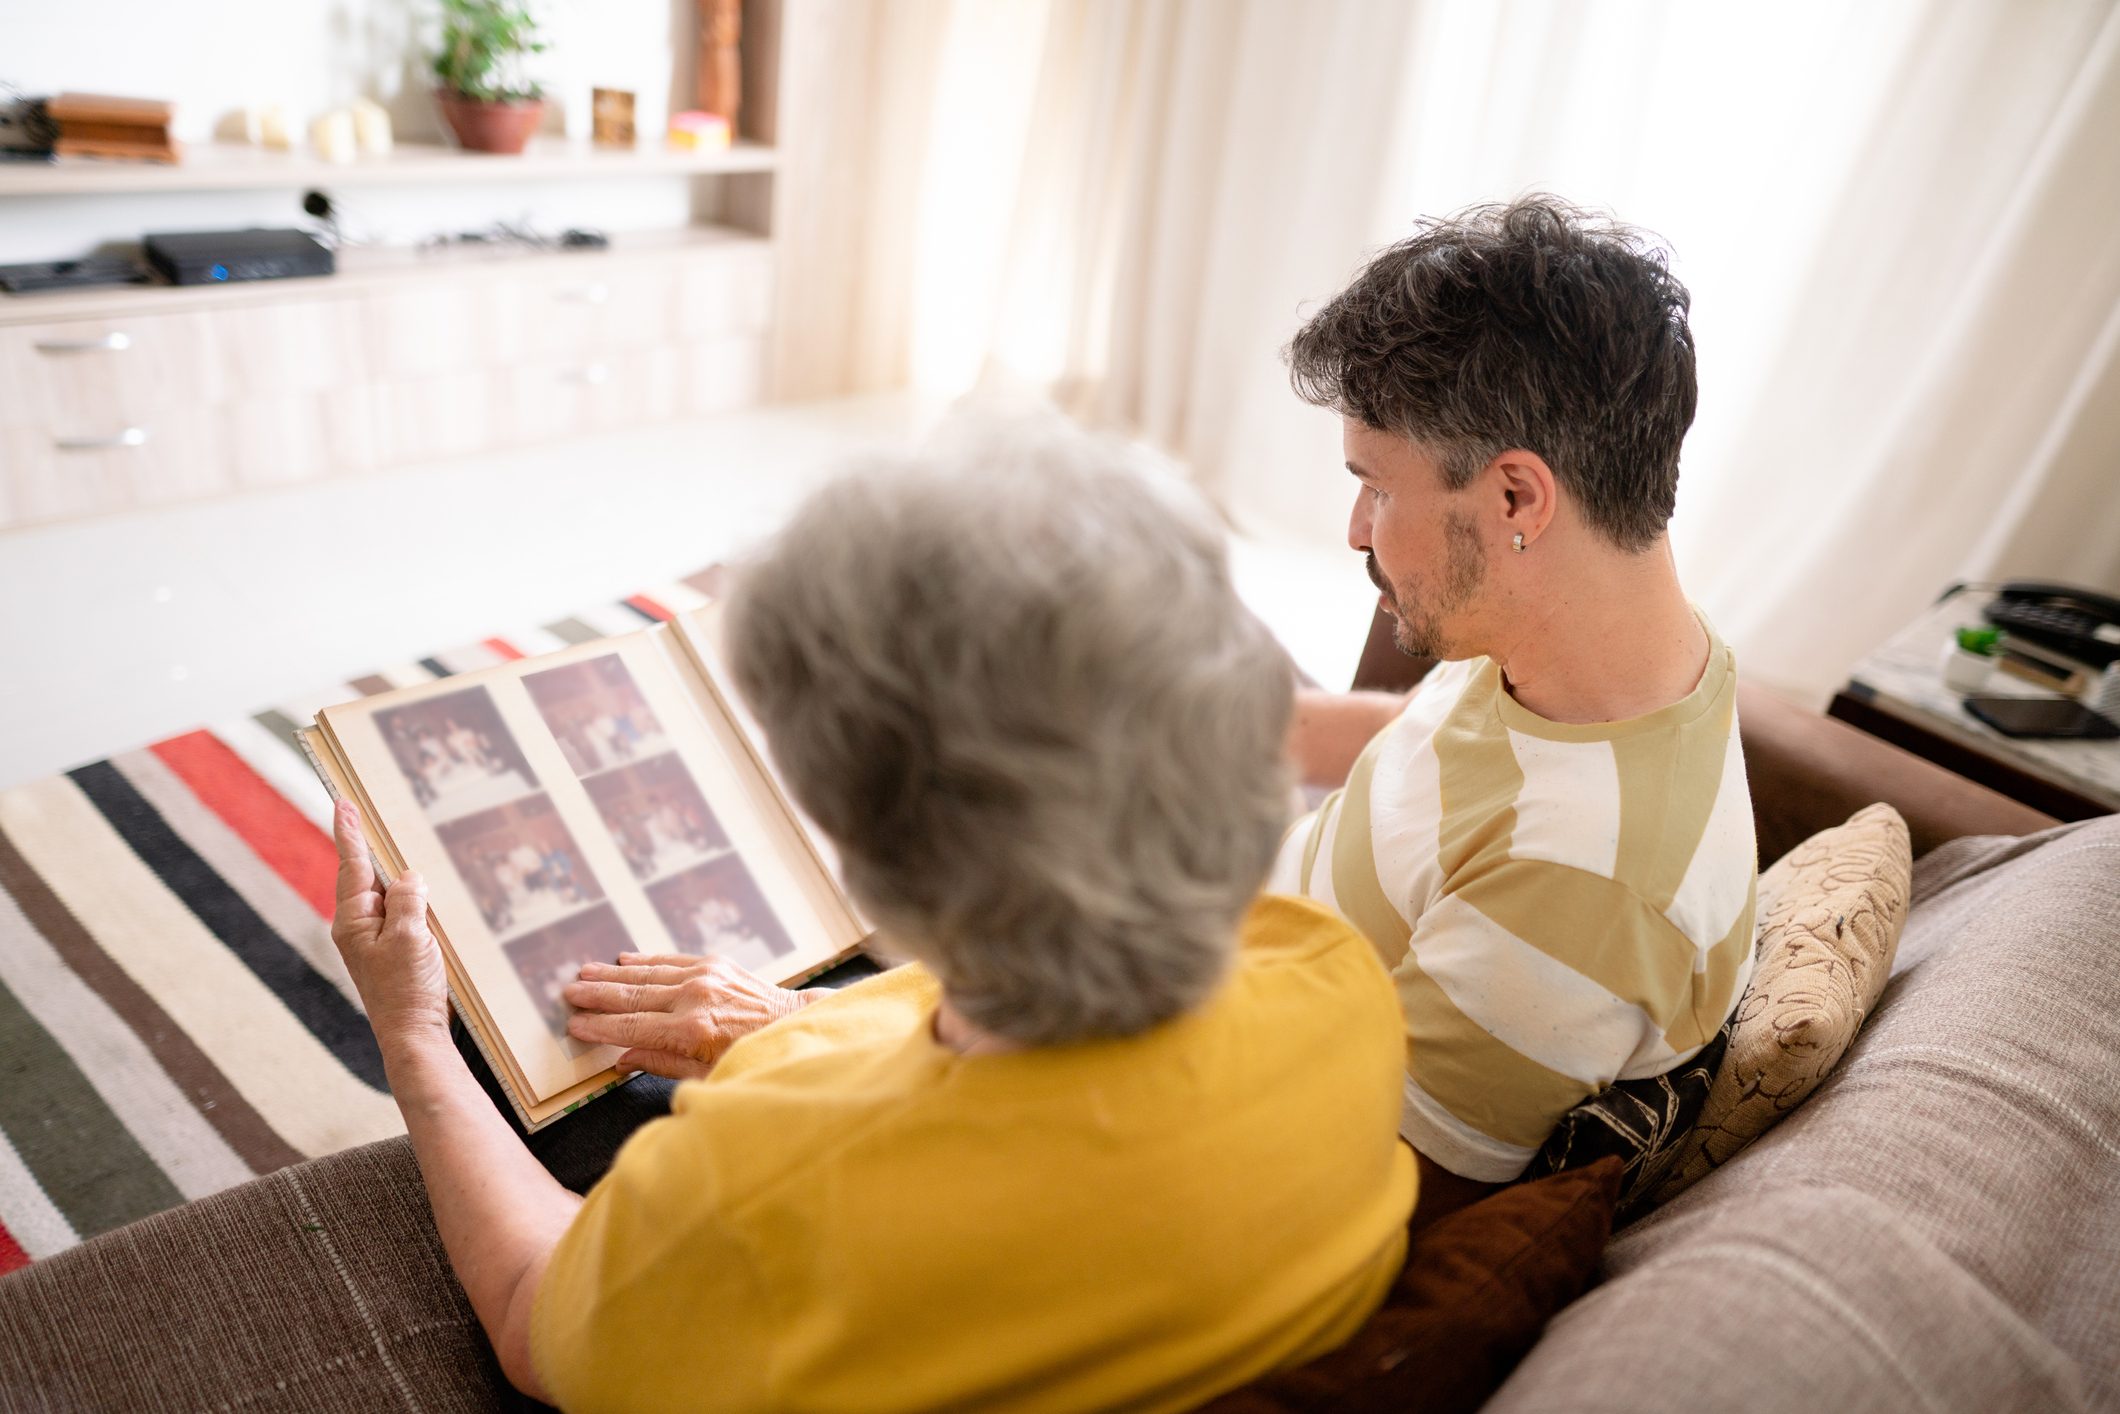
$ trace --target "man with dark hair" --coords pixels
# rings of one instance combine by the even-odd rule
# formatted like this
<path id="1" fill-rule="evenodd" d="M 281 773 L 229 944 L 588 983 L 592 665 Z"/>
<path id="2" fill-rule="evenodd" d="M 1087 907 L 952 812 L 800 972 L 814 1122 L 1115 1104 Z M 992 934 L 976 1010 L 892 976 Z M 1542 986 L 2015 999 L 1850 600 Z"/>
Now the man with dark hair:
<path id="1" fill-rule="evenodd" d="M 1542 195 L 1434 221 L 1382 253 L 1300 330 L 1286 352 L 1299 395 L 1342 416 L 1346 466 L 1358 483 L 1348 540 L 1365 557 L 1403 653 L 1441 660 L 1412 694 L 1305 694 L 1291 739 L 1306 780 L 1346 784 L 1288 835 L 1269 886 L 1329 903 L 1366 933 L 1395 976 L 1410 1042 L 1401 1133 L 1420 1155 L 1423 1217 L 1441 1214 L 1530 1169 L 1567 1114 L 1608 1089 L 1711 1063 L 1750 973 L 1756 854 L 1735 714 L 1732 654 L 1681 591 L 1665 533 L 1697 392 L 1687 293 L 1647 237 Z"/>

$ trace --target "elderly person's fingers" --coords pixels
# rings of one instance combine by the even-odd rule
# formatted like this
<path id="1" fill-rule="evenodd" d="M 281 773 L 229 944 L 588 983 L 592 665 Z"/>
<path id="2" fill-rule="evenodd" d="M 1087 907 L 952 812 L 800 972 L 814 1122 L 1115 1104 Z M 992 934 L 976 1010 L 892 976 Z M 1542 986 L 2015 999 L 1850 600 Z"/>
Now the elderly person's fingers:
<path id="1" fill-rule="evenodd" d="M 433 942 L 426 923 L 427 894 L 423 877 L 415 871 L 407 870 L 388 887 L 383 896 L 384 936 L 398 941 L 401 946 L 415 948 Z"/>
<path id="2" fill-rule="evenodd" d="M 692 966 L 660 965 L 619 965 L 597 962 L 584 963 L 578 975 L 584 982 L 611 982 L 671 986 L 683 982 L 699 970 L 700 965 L 696 960 Z"/>
<path id="3" fill-rule="evenodd" d="M 350 920 L 378 917 L 383 913 L 383 902 L 356 808 L 352 802 L 341 800 L 335 808 L 333 829 L 339 862 L 336 887 L 337 917 Z"/>
<path id="4" fill-rule="evenodd" d="M 566 1002 L 581 1010 L 606 1013 L 665 1012 L 671 1011 L 679 995 L 676 986 L 634 983 L 625 981 L 576 981 L 563 986 L 561 995 Z"/>
<path id="5" fill-rule="evenodd" d="M 689 1018 L 681 1018 L 666 1012 L 630 1012 L 608 1013 L 578 1011 L 569 1018 L 567 1029 L 570 1037 L 593 1044 L 645 1048 L 692 1054 L 703 1030 Z"/>
<path id="6" fill-rule="evenodd" d="M 411 1032 L 446 1031 L 448 1012 L 446 973 L 440 949 L 427 923 L 427 890 L 420 875 L 408 870 L 377 897 L 382 917 L 347 920 L 343 913 L 332 931 L 372 1026 L 380 1039 Z"/>
<path id="7" fill-rule="evenodd" d="M 705 957 L 682 954 L 647 954 L 623 952 L 618 955 L 618 964 L 626 966 L 645 966 L 692 967 L 707 961 Z"/>
<path id="8" fill-rule="evenodd" d="M 702 1078 L 712 1073 L 713 1064 L 687 1055 L 646 1048 L 638 1048 L 625 1051 L 614 1064 L 621 1070 L 642 1072 L 674 1080 L 685 1080 Z"/>

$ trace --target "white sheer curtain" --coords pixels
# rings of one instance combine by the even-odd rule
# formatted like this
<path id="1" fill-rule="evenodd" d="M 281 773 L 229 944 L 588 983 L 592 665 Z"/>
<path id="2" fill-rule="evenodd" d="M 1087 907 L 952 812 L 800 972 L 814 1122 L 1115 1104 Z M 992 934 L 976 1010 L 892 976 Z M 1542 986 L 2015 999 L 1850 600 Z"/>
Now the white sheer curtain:
<path id="1" fill-rule="evenodd" d="M 1675 542 L 1686 581 L 1759 678 L 1815 696 L 1954 575 L 2035 574 L 2120 586 L 2120 0 L 1899 0 L 1744 7 L 1612 0 L 1007 0 L 792 0 L 779 229 L 788 243 L 779 380 L 795 396 L 916 384 L 949 393 L 991 379 L 1047 388 L 1090 417 L 1134 428 L 1182 458 L 1247 533 L 1337 546 L 1345 510 L 1334 420 L 1293 400 L 1277 355 L 1302 314 L 1417 216 L 1544 187 L 1665 235 L 1694 294 L 1703 399 L 1684 465 Z"/>

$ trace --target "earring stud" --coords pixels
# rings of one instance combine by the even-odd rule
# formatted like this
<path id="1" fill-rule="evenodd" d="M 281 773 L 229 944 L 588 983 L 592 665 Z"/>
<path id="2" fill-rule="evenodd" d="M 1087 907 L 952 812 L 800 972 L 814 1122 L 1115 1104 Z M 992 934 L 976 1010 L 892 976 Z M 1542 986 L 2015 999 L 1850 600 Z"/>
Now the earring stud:
<path id="1" fill-rule="evenodd" d="M 1526 548 L 1524 535 L 1521 531 L 1513 536 L 1513 549 L 1518 553 L 1522 553 Z"/>

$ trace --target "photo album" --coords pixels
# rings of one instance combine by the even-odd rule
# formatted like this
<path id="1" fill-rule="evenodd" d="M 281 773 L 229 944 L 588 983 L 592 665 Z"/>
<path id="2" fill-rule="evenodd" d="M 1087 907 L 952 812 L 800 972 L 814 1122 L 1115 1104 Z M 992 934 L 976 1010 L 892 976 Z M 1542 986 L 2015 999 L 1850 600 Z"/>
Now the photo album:
<path id="1" fill-rule="evenodd" d="M 427 881 L 431 923 L 445 959 L 453 1004 L 527 1128 L 537 1129 L 620 1083 L 615 1048 L 570 1039 L 561 991 L 587 961 L 614 962 L 620 953 L 721 955 L 775 984 L 793 986 L 850 955 L 871 931 L 837 884 L 833 852 L 782 791 L 758 731 L 721 666 L 718 607 L 711 605 L 652 628 L 325 708 L 300 738 L 331 795 L 356 801 L 382 879 L 416 868 Z"/>

